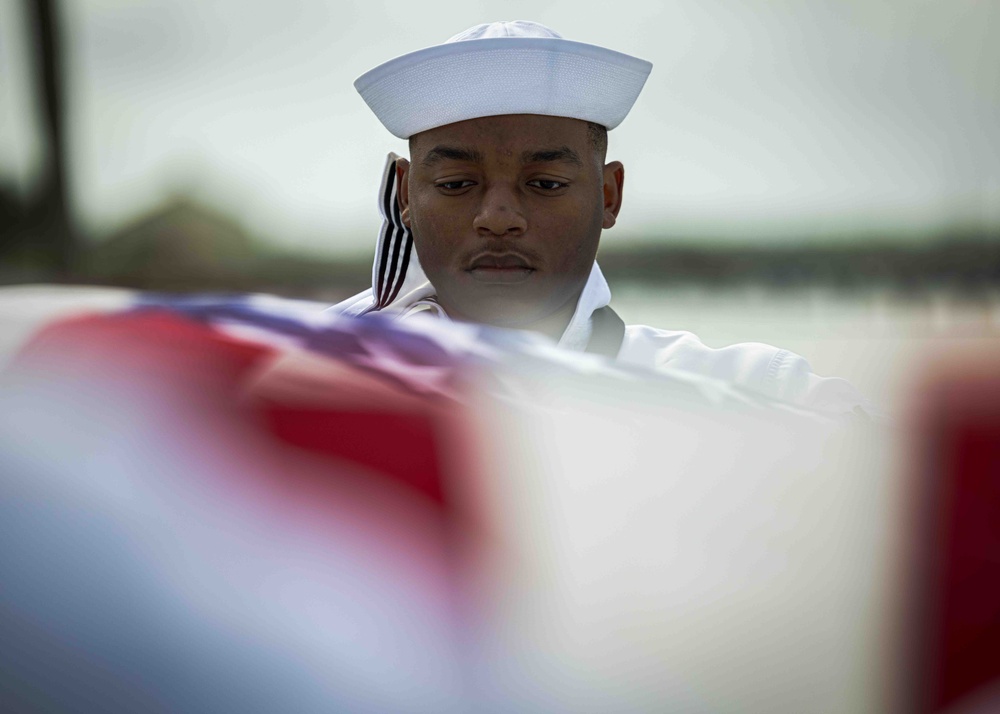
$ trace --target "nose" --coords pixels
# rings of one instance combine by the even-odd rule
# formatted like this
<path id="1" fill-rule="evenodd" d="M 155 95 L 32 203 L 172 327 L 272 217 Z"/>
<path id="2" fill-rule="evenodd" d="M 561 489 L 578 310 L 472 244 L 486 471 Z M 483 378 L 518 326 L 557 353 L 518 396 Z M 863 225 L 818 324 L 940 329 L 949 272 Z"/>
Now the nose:
<path id="1" fill-rule="evenodd" d="M 515 192 L 503 186 L 490 186 L 484 193 L 473 225 L 478 234 L 483 237 L 498 236 L 508 236 L 513 237 L 523 235 L 527 228 L 527 221 L 517 196 Z"/>

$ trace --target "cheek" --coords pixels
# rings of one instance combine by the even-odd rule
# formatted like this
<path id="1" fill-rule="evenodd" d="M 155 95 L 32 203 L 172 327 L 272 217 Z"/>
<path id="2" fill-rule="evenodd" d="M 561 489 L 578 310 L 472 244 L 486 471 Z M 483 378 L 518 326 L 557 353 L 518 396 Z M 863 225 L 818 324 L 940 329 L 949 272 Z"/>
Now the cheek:
<path id="1" fill-rule="evenodd" d="M 443 265 L 456 255 L 455 247 L 459 244 L 462 235 L 460 218 L 453 211 L 445 211 L 432 200 L 418 200 L 410 203 L 410 225 L 418 255 L 424 267 L 433 270 L 436 265 Z"/>
<path id="2" fill-rule="evenodd" d="M 457 231 L 464 222 L 464 206 L 462 202 L 449 197 L 444 197 L 434 192 L 421 192 L 412 198 L 410 206 L 411 222 L 416 224 L 419 230 L 441 234 Z"/>
<path id="3" fill-rule="evenodd" d="M 579 205 L 574 210 L 547 217 L 543 225 L 539 225 L 540 233 L 548 237 L 547 251 L 560 271 L 572 275 L 589 272 L 591 263 L 596 253 L 602 226 L 603 210 L 594 211 L 590 205 Z"/>

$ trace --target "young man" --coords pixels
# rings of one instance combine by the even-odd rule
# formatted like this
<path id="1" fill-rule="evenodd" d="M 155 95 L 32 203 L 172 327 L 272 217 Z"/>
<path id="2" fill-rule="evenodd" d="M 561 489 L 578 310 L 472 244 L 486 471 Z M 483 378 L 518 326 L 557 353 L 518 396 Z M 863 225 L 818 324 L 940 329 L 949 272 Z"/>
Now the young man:
<path id="1" fill-rule="evenodd" d="M 428 310 L 443 318 L 541 332 L 568 349 L 603 354 L 624 363 L 652 368 L 675 368 L 731 382 L 781 400 L 837 414 L 866 406 L 863 398 L 847 381 L 817 377 L 802 357 L 767 345 L 751 343 L 711 350 L 689 333 L 624 324 L 610 307 L 610 290 L 595 260 L 601 231 L 613 227 L 622 204 L 624 168 L 620 162 L 606 162 L 607 132 L 626 118 L 651 70 L 651 63 L 607 49 L 566 40 L 550 29 L 532 22 L 499 22 L 475 26 L 441 44 L 392 59 L 360 77 L 354 85 L 382 123 L 397 137 L 409 139 L 410 160 L 389 155 L 379 198 L 384 221 L 376 252 L 372 288 L 330 309 L 353 316 L 379 310 L 405 316 Z"/>

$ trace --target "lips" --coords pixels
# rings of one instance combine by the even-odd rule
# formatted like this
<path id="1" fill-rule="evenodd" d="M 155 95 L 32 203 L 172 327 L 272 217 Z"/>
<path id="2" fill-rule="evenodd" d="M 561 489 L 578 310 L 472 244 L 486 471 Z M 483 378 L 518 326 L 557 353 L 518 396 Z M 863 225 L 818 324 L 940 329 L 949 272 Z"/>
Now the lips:
<path id="1" fill-rule="evenodd" d="M 515 253 L 511 253 L 495 254 L 488 253 L 477 256 L 471 263 L 468 270 L 483 269 L 493 269 L 497 270 L 510 269 L 514 270 L 519 269 L 523 269 L 532 270 L 531 266 L 525 257 Z"/>
<path id="2" fill-rule="evenodd" d="M 536 271 L 525 257 L 516 253 L 484 253 L 475 257 L 469 264 L 467 271 L 473 278 L 481 282 L 496 283 L 516 283 L 527 279 Z"/>

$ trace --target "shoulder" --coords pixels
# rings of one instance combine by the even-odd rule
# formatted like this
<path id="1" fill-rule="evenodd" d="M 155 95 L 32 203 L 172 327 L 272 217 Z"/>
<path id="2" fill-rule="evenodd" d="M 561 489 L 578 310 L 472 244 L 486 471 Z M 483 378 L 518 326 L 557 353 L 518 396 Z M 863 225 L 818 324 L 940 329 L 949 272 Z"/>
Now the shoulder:
<path id="1" fill-rule="evenodd" d="M 834 414 L 850 413 L 859 407 L 864 411 L 871 412 L 872 407 L 856 388 L 844 379 L 820 376 L 814 373 L 808 361 L 796 353 L 767 344 L 755 342 L 740 343 L 718 348 L 707 347 L 693 332 L 663 330 L 643 325 L 627 326 L 618 360 L 622 362 L 647 369 L 676 369 L 728 382 L 777 400 Z"/>
<path id="2" fill-rule="evenodd" d="M 644 325 L 628 325 L 626 329 L 619 360 L 637 366 L 657 369 L 666 368 L 675 368 L 719 378 L 749 382 L 758 381 L 762 383 L 766 380 L 767 375 L 781 368 L 792 354 L 773 346 L 754 342 L 736 344 L 720 348 L 712 348 L 706 345 L 692 332 L 663 330 Z"/>
<path id="3" fill-rule="evenodd" d="M 356 316 L 360 314 L 373 304 L 374 299 L 372 290 L 368 289 L 329 307 L 324 311 L 333 314 L 352 316 Z"/>

